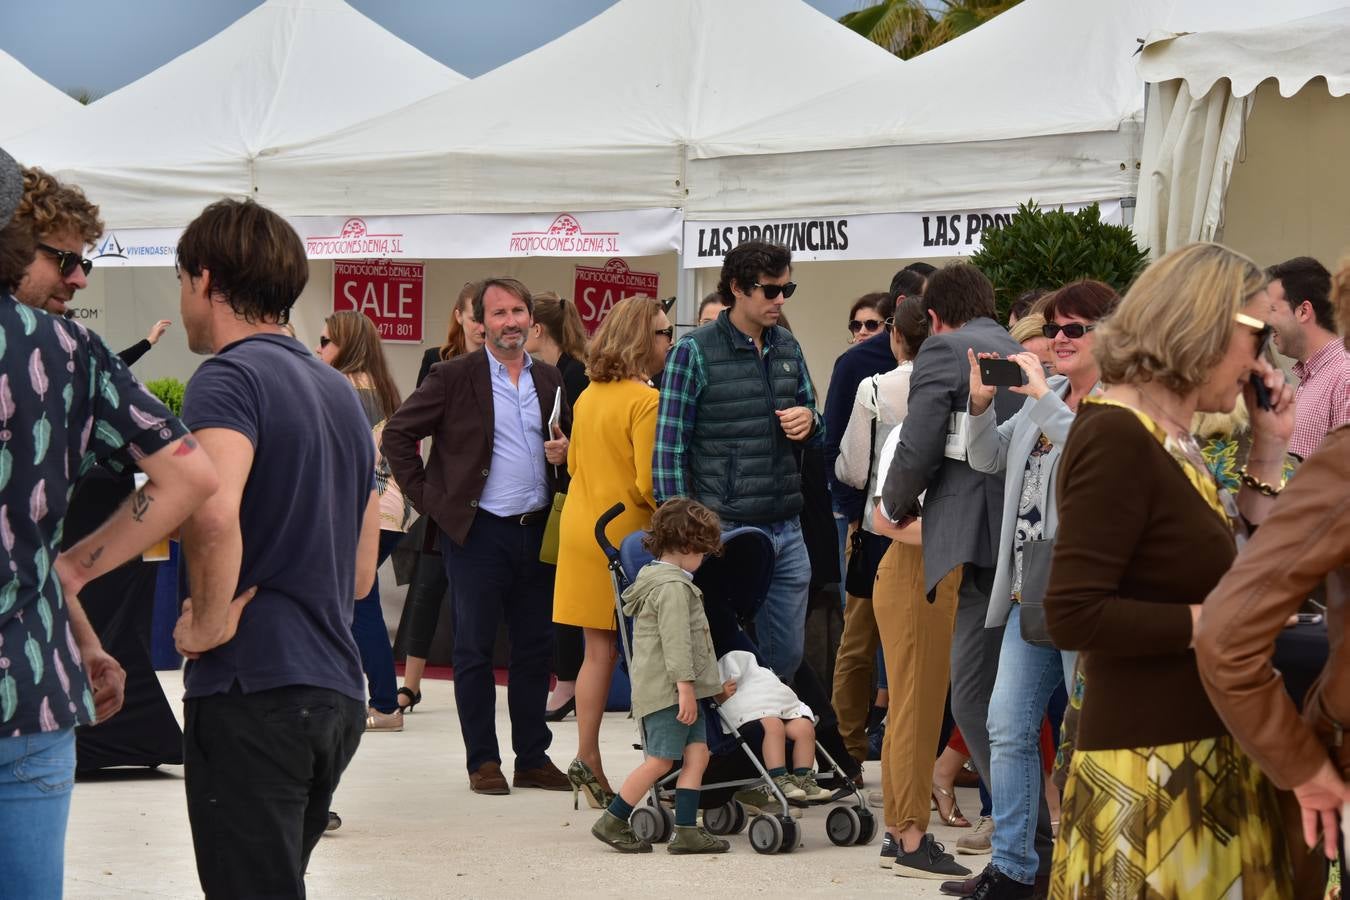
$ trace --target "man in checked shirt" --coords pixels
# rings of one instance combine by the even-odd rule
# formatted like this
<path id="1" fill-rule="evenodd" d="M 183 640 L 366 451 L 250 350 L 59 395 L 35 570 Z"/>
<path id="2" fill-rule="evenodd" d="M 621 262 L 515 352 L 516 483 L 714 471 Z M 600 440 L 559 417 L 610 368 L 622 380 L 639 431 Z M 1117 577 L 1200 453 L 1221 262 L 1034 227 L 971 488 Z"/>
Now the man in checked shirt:
<path id="1" fill-rule="evenodd" d="M 726 255 L 717 289 L 727 308 L 713 321 L 684 336 L 673 348 L 664 371 L 653 460 L 654 493 L 658 504 L 678 495 L 692 498 L 718 512 L 725 529 L 752 525 L 770 536 L 776 554 L 773 579 L 755 623 L 756 641 L 769 666 L 783 679 L 792 679 L 802 659 L 811 567 L 798 518 L 803 505 L 799 459 L 802 445 L 823 440 L 823 422 L 816 410 L 815 394 L 800 346 L 779 320 L 783 304 L 797 289 L 791 278 L 791 253 L 782 246 L 752 240 L 736 247 Z"/>

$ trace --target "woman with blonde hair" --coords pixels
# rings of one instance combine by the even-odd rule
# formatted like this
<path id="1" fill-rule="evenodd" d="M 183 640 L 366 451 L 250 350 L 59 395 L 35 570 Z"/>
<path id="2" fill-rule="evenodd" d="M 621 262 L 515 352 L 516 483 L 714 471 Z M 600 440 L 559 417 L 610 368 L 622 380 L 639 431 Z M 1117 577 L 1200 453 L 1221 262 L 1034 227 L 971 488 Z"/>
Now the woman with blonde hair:
<path id="1" fill-rule="evenodd" d="M 624 503 L 624 513 L 610 523 L 605 531 L 616 545 L 629 533 L 646 528 L 655 509 L 651 471 L 659 394 L 648 381 L 662 366 L 675 332 L 658 301 L 647 297 L 632 297 L 616 303 L 595 334 L 586 357 L 590 385 L 576 403 L 568 459 L 571 481 L 561 523 L 553 617 L 555 622 L 584 629 L 584 658 L 576 683 L 575 707 L 578 727 L 578 753 L 567 771 L 575 796 L 582 791 L 593 808 L 606 809 L 614 794 L 604 774 L 599 745 L 599 729 L 617 657 L 615 603 L 606 561 L 593 536 L 598 517 L 617 502 Z"/>
<path id="2" fill-rule="evenodd" d="M 1281 898 L 1290 896 L 1290 867 L 1273 789 L 1224 728 L 1201 683 L 1193 646 L 1200 605 L 1236 558 L 1235 533 L 1263 522 L 1277 491 L 1293 419 L 1293 392 L 1263 354 L 1271 329 L 1259 317 L 1269 306 L 1265 275 L 1251 260 L 1217 244 L 1192 244 L 1165 255 L 1140 276 L 1112 315 L 1097 326 L 1094 350 L 1105 392 L 1082 400 L 1059 463 L 1059 526 L 1044 608 L 1050 636 L 1060 650 L 1077 651 L 1086 686 L 1052 867 L 1051 897 Z M 1235 498 L 1219 490 L 1191 433 L 1194 413 L 1231 410 L 1244 392 L 1252 421 L 1252 445 Z M 1271 409 L 1258 406 L 1257 395 L 1268 395 Z"/>
<path id="3" fill-rule="evenodd" d="M 346 376 L 352 384 L 371 425 L 376 451 L 376 485 L 380 500 L 379 566 L 384 562 L 407 531 L 412 517 L 412 505 L 404 496 L 379 449 L 384 424 L 402 402 L 386 362 L 377 328 L 367 316 L 353 310 L 329 315 L 319 342 L 318 356 Z M 368 731 L 402 731 L 403 719 L 397 696 L 393 654 L 383 616 L 377 579 L 368 596 L 357 601 L 351 627 L 368 681 L 370 698 L 366 726 Z"/>

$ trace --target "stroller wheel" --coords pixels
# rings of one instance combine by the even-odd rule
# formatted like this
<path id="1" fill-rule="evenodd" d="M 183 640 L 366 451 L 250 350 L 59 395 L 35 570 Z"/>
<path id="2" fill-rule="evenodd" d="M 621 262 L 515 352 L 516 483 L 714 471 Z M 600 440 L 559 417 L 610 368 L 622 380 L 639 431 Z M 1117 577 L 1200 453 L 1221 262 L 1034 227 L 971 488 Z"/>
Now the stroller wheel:
<path id="1" fill-rule="evenodd" d="M 850 806 L 837 806 L 829 811 L 826 821 L 826 833 L 831 842 L 837 846 L 848 846 L 858 843 L 858 839 L 863 829 L 860 818 L 856 809 Z"/>
<path id="2" fill-rule="evenodd" d="M 635 810 L 630 819 L 630 825 L 638 838 L 653 844 L 666 842 L 670 837 L 673 827 L 673 815 L 662 807 L 643 806 Z"/>
<path id="3" fill-rule="evenodd" d="M 863 845 L 870 844 L 875 837 L 877 830 L 877 822 L 873 813 L 869 809 L 861 808 L 856 811 L 861 824 L 861 831 L 855 843 L 859 845 Z"/>
<path id="4" fill-rule="evenodd" d="M 762 814 L 757 816 L 750 822 L 749 831 L 750 843 L 755 851 L 762 854 L 771 854 L 779 852 L 783 845 L 784 839 L 784 831 L 782 823 L 778 818 L 768 815 Z"/>
<path id="5" fill-rule="evenodd" d="M 703 817 L 703 823 L 706 830 L 713 835 L 727 835 L 736 833 L 744 827 L 746 816 L 744 810 L 737 801 L 731 800 L 725 804 L 705 811 Z"/>
<path id="6" fill-rule="evenodd" d="M 801 826 L 795 819 L 785 815 L 780 820 L 783 833 L 783 841 L 779 853 L 791 853 L 801 845 Z"/>
<path id="7" fill-rule="evenodd" d="M 746 827 L 749 817 L 745 807 L 737 801 L 733 801 L 735 816 L 731 834 L 740 834 Z"/>

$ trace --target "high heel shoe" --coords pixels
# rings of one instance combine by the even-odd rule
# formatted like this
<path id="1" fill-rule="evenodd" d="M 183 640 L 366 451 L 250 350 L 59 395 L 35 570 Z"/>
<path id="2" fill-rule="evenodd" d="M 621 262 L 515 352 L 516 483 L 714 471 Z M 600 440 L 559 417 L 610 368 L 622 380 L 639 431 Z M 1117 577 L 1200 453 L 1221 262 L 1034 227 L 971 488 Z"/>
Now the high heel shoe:
<path id="1" fill-rule="evenodd" d="M 407 697 L 409 702 L 406 705 L 401 703 L 399 705 L 401 710 L 405 713 L 411 712 L 417 704 L 421 702 L 423 694 L 419 691 L 414 691 L 406 687 L 400 687 L 397 692 L 397 696 L 402 697 Z"/>
<path id="2" fill-rule="evenodd" d="M 576 703 L 575 697 L 570 698 L 559 707 L 553 710 L 546 710 L 545 717 L 546 721 L 553 722 L 560 722 L 568 715 L 574 712 Z"/>
<path id="3" fill-rule="evenodd" d="M 613 801 L 615 795 L 609 791 L 605 790 L 592 770 L 584 761 L 577 758 L 571 762 L 567 771 L 567 776 L 572 788 L 575 810 L 579 808 L 578 795 L 584 791 L 589 806 L 593 809 L 607 809 Z"/>
<path id="4" fill-rule="evenodd" d="M 932 784 L 933 793 L 932 797 L 940 818 L 950 827 L 963 828 L 971 828 L 971 823 L 963 815 L 956 802 L 954 791 L 943 788 L 936 784 Z M 946 811 L 942 808 L 944 799 L 950 804 Z"/>

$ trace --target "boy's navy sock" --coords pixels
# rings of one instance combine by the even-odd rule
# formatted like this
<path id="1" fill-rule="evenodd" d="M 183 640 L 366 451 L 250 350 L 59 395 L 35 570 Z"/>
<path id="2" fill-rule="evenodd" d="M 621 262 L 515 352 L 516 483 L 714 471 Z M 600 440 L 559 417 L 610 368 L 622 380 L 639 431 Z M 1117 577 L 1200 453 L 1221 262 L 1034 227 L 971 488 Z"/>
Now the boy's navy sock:
<path id="1" fill-rule="evenodd" d="M 677 788 L 675 792 L 675 825 L 681 827 L 695 827 L 700 794 L 700 790 L 696 789 Z"/>
<path id="2" fill-rule="evenodd" d="M 787 774 L 787 770 L 785 766 L 780 766 L 768 769 L 768 775 L 772 778 L 776 778 Z"/>
<path id="3" fill-rule="evenodd" d="M 792 772 L 793 776 L 802 777 L 811 774 L 811 768 L 794 768 Z"/>
<path id="4" fill-rule="evenodd" d="M 635 809 L 623 799 L 621 795 L 616 794 L 608 809 L 609 812 L 622 821 L 627 822 Z"/>

